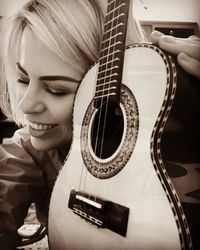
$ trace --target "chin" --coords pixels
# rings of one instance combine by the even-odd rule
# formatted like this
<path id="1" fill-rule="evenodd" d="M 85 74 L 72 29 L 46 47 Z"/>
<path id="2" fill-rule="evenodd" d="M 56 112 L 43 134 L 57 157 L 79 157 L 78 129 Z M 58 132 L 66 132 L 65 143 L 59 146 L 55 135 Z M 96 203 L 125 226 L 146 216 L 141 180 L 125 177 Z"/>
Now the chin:
<path id="1" fill-rule="evenodd" d="M 47 151 L 55 148 L 58 147 L 59 143 L 52 142 L 47 140 L 41 140 L 37 138 L 31 137 L 31 143 L 34 148 L 39 151 Z"/>

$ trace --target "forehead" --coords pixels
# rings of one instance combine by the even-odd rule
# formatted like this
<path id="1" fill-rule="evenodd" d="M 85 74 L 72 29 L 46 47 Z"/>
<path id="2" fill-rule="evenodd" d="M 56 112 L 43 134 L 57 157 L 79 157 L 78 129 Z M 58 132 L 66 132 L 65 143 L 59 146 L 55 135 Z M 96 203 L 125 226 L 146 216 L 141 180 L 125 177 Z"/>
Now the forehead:
<path id="1" fill-rule="evenodd" d="M 31 28 L 25 28 L 24 33 L 23 31 L 20 47 L 20 51 L 19 62 L 26 71 L 30 74 L 42 75 L 46 74 L 50 75 L 51 73 L 55 74 L 59 74 L 65 72 L 69 69 L 69 65 L 60 57 L 46 46 L 30 29 Z"/>

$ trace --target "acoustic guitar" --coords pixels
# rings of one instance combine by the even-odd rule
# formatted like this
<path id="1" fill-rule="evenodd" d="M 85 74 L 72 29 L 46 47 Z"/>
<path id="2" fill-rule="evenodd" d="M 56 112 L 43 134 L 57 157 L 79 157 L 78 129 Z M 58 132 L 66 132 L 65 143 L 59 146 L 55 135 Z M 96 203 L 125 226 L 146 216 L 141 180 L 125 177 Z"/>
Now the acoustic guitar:
<path id="1" fill-rule="evenodd" d="M 177 73 L 175 64 L 172 58 L 157 47 L 149 43 L 139 43 L 125 46 L 125 42 L 129 9 L 131 5 L 130 1 L 124 0 L 109 0 L 105 24 L 104 34 L 102 38 L 99 62 L 93 66 L 83 78 L 75 98 L 73 116 L 73 140 L 69 154 L 58 176 L 51 198 L 49 216 L 49 244 L 51 250 L 77 249 L 82 250 L 100 250 L 104 249 L 113 250 L 164 250 L 193 249 L 188 225 L 178 196 L 167 173 L 162 156 L 161 144 L 164 130 L 176 97 L 177 79 Z"/>

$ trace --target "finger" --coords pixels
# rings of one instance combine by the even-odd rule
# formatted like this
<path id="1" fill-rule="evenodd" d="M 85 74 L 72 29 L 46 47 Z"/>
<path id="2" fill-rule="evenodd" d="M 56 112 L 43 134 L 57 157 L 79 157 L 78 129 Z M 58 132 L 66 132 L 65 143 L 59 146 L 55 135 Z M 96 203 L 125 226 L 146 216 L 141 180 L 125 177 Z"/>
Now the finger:
<path id="1" fill-rule="evenodd" d="M 200 37 L 193 35 L 187 38 L 190 39 L 190 40 L 200 42 Z"/>
<path id="2" fill-rule="evenodd" d="M 149 36 L 151 42 L 157 44 L 158 44 L 159 41 L 161 37 L 168 36 L 166 37 L 171 37 L 173 36 L 166 35 L 163 33 L 159 31 L 155 30 L 153 30 Z M 195 35 L 192 35 L 187 38 L 183 38 L 173 37 L 176 41 L 177 40 L 183 41 L 191 43 L 192 42 L 200 42 L 200 37 L 199 37 Z"/>
<path id="3" fill-rule="evenodd" d="M 161 48 L 167 51 L 172 54 L 176 55 L 180 53 L 181 52 L 183 52 L 194 58 L 198 60 L 200 60 L 200 42 L 194 42 L 188 39 L 184 40 L 175 38 L 171 36 L 164 36 L 160 38 L 159 43 L 160 48 Z"/>
<path id="4" fill-rule="evenodd" d="M 197 60 L 191 57 L 184 53 L 180 53 L 177 57 L 177 60 L 180 66 L 188 73 L 195 76 L 200 79 L 200 61 Z"/>
<path id="5" fill-rule="evenodd" d="M 156 30 L 152 31 L 152 32 L 149 37 L 150 38 L 150 42 L 152 42 L 154 44 L 158 44 L 160 39 L 164 34 Z"/>

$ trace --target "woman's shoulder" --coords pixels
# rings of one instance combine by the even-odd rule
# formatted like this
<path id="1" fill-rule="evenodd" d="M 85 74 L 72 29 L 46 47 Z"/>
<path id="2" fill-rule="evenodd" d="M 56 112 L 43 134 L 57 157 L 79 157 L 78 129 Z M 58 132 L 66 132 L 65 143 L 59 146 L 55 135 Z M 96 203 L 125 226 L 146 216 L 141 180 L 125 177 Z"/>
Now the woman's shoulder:
<path id="1" fill-rule="evenodd" d="M 0 161 L 7 161 L 8 159 L 15 158 L 27 158 L 27 154 L 24 149 L 22 144 L 27 141 L 28 142 L 30 137 L 28 132 L 27 128 L 24 127 L 24 128 L 17 129 L 14 134 L 11 138 L 5 138 L 0 146 Z"/>

